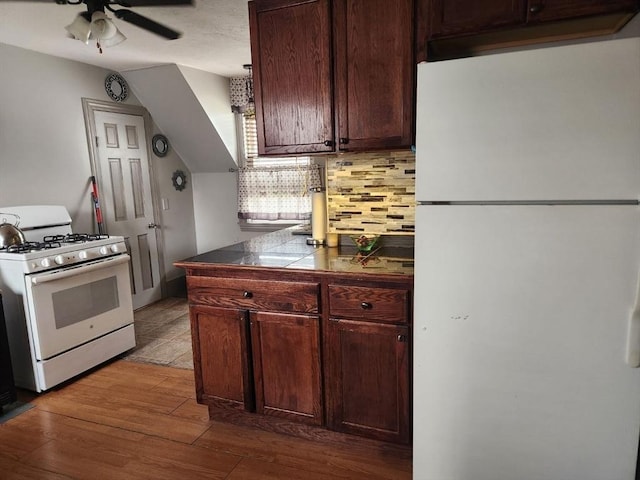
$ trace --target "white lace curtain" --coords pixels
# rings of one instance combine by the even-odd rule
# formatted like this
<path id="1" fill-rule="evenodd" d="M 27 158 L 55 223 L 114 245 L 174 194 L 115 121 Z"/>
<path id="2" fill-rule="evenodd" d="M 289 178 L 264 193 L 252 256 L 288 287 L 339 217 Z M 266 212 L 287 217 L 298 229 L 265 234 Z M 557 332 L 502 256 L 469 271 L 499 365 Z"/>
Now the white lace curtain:
<path id="1" fill-rule="evenodd" d="M 276 166 L 268 167 L 250 167 L 238 169 L 238 218 L 248 220 L 304 220 L 310 218 L 311 210 L 311 197 L 310 188 L 321 186 L 320 166 L 313 165 Z"/>

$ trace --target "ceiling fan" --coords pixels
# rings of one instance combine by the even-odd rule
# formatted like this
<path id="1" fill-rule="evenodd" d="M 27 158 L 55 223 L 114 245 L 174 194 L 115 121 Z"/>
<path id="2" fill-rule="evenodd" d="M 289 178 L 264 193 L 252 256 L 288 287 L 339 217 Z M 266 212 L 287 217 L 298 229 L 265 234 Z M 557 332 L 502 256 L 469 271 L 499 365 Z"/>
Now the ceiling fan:
<path id="1" fill-rule="evenodd" d="M 133 7 L 162 6 L 190 6 L 194 4 L 194 0 L 25 0 L 30 2 L 47 3 L 53 2 L 60 5 L 76 5 L 85 4 L 87 8 L 86 12 L 81 12 L 71 24 L 65 27 L 71 36 L 88 44 L 90 39 L 96 39 L 98 48 L 102 54 L 102 48 L 117 45 L 126 39 L 107 15 L 104 10 L 112 12 L 115 17 L 135 25 L 169 40 L 173 40 L 181 37 L 182 33 L 128 9 Z"/>

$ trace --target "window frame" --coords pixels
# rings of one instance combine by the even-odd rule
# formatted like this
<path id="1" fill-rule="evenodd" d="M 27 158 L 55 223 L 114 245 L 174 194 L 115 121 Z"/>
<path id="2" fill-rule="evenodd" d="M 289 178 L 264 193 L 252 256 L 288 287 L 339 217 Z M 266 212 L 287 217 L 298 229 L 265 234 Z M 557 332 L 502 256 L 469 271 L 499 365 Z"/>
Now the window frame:
<path id="1" fill-rule="evenodd" d="M 238 157 L 240 161 L 240 167 L 256 167 L 310 165 L 316 163 L 312 157 L 308 156 L 274 157 L 262 157 L 258 155 L 257 132 L 257 127 L 255 115 L 236 114 L 236 128 L 238 140 Z M 262 220 L 240 219 L 239 217 L 238 221 L 241 231 L 268 232 L 276 231 L 287 227 L 310 223 L 311 219 L 305 220 Z M 247 133 L 247 127 L 254 134 L 250 136 Z M 321 179 L 324 184 L 324 175 L 321 175 Z M 247 142 L 248 137 L 251 139 L 250 143 Z"/>

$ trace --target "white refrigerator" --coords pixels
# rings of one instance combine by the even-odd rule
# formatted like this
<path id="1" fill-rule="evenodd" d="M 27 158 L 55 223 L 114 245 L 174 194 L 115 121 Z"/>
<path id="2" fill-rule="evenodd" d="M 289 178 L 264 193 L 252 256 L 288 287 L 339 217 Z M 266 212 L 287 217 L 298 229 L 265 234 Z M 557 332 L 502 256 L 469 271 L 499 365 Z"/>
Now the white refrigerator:
<path id="1" fill-rule="evenodd" d="M 635 476 L 640 430 L 640 308 L 638 301 L 640 255 L 640 39 L 623 39 L 419 64 L 416 148 L 416 252 L 414 330 L 414 426 L 413 475 L 416 480 L 632 480 Z"/>

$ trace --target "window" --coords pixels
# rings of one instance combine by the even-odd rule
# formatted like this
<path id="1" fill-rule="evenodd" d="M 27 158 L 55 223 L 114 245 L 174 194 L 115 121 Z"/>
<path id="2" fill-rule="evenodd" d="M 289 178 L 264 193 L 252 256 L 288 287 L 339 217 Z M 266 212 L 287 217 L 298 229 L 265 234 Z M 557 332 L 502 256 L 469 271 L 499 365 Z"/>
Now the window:
<path id="1" fill-rule="evenodd" d="M 310 189 L 321 185 L 320 167 L 308 157 L 290 157 L 278 158 L 257 156 L 257 132 L 255 116 L 239 115 L 241 144 L 241 151 L 244 162 L 238 173 L 238 216 L 241 221 L 247 223 L 299 223 L 310 218 L 311 210 L 311 198 Z"/>

